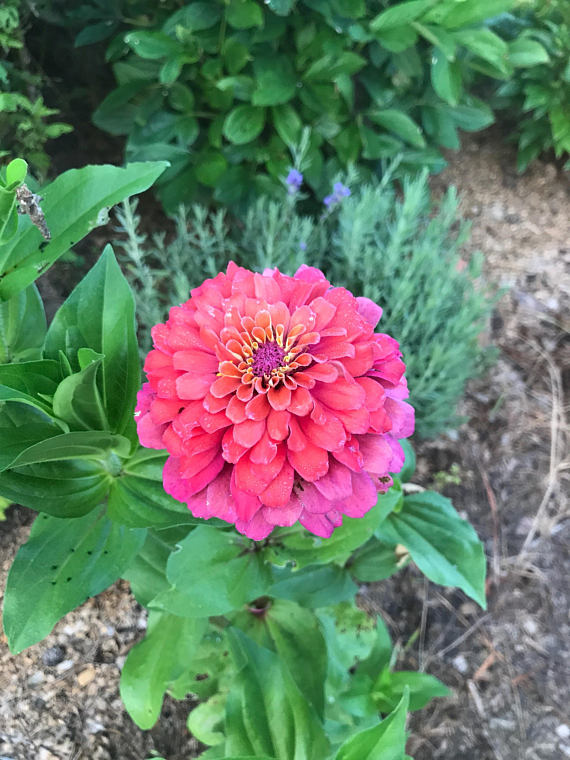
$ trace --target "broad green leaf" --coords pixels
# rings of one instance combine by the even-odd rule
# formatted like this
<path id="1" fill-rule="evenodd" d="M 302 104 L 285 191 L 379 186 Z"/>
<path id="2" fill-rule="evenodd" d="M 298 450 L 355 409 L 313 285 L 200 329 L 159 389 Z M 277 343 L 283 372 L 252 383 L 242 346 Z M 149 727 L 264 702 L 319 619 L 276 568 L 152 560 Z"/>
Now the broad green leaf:
<path id="1" fill-rule="evenodd" d="M 260 27 L 263 26 L 263 13 L 261 7 L 253 0 L 229 0 L 226 9 L 226 18 L 229 25 L 236 29 L 248 29 L 256 26 Z"/>
<path id="2" fill-rule="evenodd" d="M 98 511 L 83 517 L 71 520 L 40 515 L 33 525 L 28 542 L 20 548 L 8 575 L 3 612 L 4 628 L 11 650 L 17 653 L 46 637 L 60 618 L 90 597 L 96 595 L 115 581 L 130 563 L 144 542 L 145 530 L 130 530 L 114 524 Z"/>
<path id="3" fill-rule="evenodd" d="M 327 564 L 310 566 L 298 570 L 273 568 L 274 583 L 269 589 L 267 593 L 273 597 L 280 599 L 288 599 L 310 608 L 318 608 L 353 599 L 358 590 L 347 571 L 337 565 Z"/>
<path id="4" fill-rule="evenodd" d="M 356 53 L 349 51 L 345 51 L 338 55 L 328 54 L 312 63 L 303 74 L 303 80 L 309 82 L 315 80 L 329 82 L 342 75 L 353 75 L 366 65 L 366 59 Z"/>
<path id="5" fill-rule="evenodd" d="M 212 746 L 218 745 L 225 742 L 225 736 L 223 732 L 223 726 L 225 717 L 226 693 L 216 693 L 206 701 L 202 702 L 190 712 L 187 721 L 187 727 L 190 733 L 199 741 L 207 745 Z"/>
<path id="6" fill-rule="evenodd" d="M 406 731 L 405 726 L 409 699 L 407 690 L 395 710 L 376 726 L 359 732 L 348 739 L 341 747 L 335 756 L 335 760 L 405 760 Z"/>
<path id="7" fill-rule="evenodd" d="M 388 158 L 394 156 L 403 149 L 403 143 L 389 135 L 379 133 L 363 124 L 359 125 L 359 132 L 363 147 L 362 156 L 367 159 L 373 160 L 381 158 Z"/>
<path id="8" fill-rule="evenodd" d="M 109 38 L 116 30 L 119 22 L 108 20 L 106 20 L 101 22 L 84 27 L 76 36 L 74 40 L 74 47 L 78 48 L 87 45 L 96 43 Z"/>
<path id="9" fill-rule="evenodd" d="M 43 211 L 52 236 L 50 242 L 44 241 L 39 231 L 27 216 L 20 216 L 18 230 L 14 238 L 0 250 L 0 300 L 6 300 L 29 285 L 43 273 L 64 253 L 94 228 L 105 221 L 107 208 L 132 195 L 146 190 L 166 168 L 168 163 L 161 161 L 127 165 L 123 168 L 106 165 L 87 167 L 69 170 L 41 189 Z"/>
<path id="10" fill-rule="evenodd" d="M 57 517 L 76 517 L 84 515 L 100 504 L 108 492 L 112 477 L 110 467 L 115 465 L 116 456 L 112 452 L 104 459 L 73 459 L 22 466 L 0 472 L 0 496 L 10 499 L 14 502 Z"/>
<path id="11" fill-rule="evenodd" d="M 406 689 L 409 689 L 409 711 L 421 710 L 432 698 L 449 696 L 451 692 L 440 680 L 426 673 L 411 671 L 400 671 L 390 672 L 389 668 L 385 668 L 376 679 L 371 696 L 380 712 L 387 713 L 394 709 L 402 697 Z"/>
<path id="12" fill-rule="evenodd" d="M 18 225 L 17 199 L 14 190 L 8 190 L 4 187 L 0 186 L 0 246 L 5 245 L 15 237 Z M 2 109 L 0 103 L 0 113 Z"/>
<path id="13" fill-rule="evenodd" d="M 32 405 L 48 414 L 52 415 L 51 404 L 45 399 L 51 397 L 55 393 L 61 374 L 59 363 L 55 361 L 46 359 L 12 364 L 0 364 L 0 401 L 20 401 Z"/>
<path id="14" fill-rule="evenodd" d="M 166 578 L 166 563 L 175 546 L 166 540 L 157 532 L 149 529 L 144 545 L 124 573 L 122 577 L 130 582 L 132 594 L 140 605 L 148 607 L 150 601 L 161 592 L 169 588 L 170 584 Z"/>
<path id="15" fill-rule="evenodd" d="M 407 2 L 400 3 L 382 12 L 371 21 L 370 26 L 371 30 L 376 32 L 389 30 L 406 25 L 418 18 L 434 5 L 434 0 L 411 0 Z"/>
<path id="16" fill-rule="evenodd" d="M 149 615 L 148 628 L 145 638 L 130 651 L 121 673 L 120 684 L 121 697 L 130 716 L 141 729 L 148 730 L 155 724 L 159 717 L 164 696 L 169 686 L 186 668 L 207 626 L 207 619 L 185 619 L 164 613 L 151 611 Z"/>
<path id="17" fill-rule="evenodd" d="M 232 37 L 228 37 L 225 41 L 222 48 L 222 55 L 226 69 L 230 75 L 235 75 L 240 72 L 252 57 L 248 47 L 236 36 Z"/>
<path id="18" fill-rule="evenodd" d="M 434 49 L 432 54 L 431 75 L 431 79 L 434 89 L 439 96 L 448 103 L 453 106 L 457 106 L 462 90 L 462 85 L 461 70 L 458 62 L 449 62 L 444 53 L 438 49 Z"/>
<path id="19" fill-rule="evenodd" d="M 12 462 L 11 467 L 21 467 L 27 465 L 83 458 L 103 460 L 113 451 L 117 457 L 127 457 L 130 449 L 130 442 L 122 436 L 99 431 L 82 431 L 59 434 L 37 443 L 25 450 Z M 121 466 L 117 458 L 116 465 L 117 469 Z"/>
<path id="20" fill-rule="evenodd" d="M 59 435 L 62 431 L 60 426 L 50 417 L 36 408 L 27 404 L 9 402 L 0 407 L 0 471 L 10 467 L 15 459 L 28 448 L 41 441 Z"/>
<path id="21" fill-rule="evenodd" d="M 267 4 L 270 9 L 277 14 L 283 16 L 289 15 L 295 3 L 295 0 L 267 0 Z"/>
<path id="22" fill-rule="evenodd" d="M 134 129 L 139 112 L 144 108 L 144 104 L 150 102 L 149 81 L 145 78 L 137 79 L 122 84 L 107 95 L 94 112 L 92 118 L 94 124 L 101 129 L 115 135 L 127 135 Z M 144 100 L 143 92 L 147 96 Z"/>
<path id="23" fill-rule="evenodd" d="M 401 568 L 393 546 L 383 544 L 373 536 L 366 544 L 358 549 L 350 560 L 348 568 L 355 578 L 362 582 L 373 582 L 386 579 L 397 572 Z"/>
<path id="24" fill-rule="evenodd" d="M 250 142 L 258 136 L 263 129 L 265 121 L 265 109 L 247 105 L 240 105 L 233 109 L 224 120 L 222 131 L 225 137 L 231 142 L 237 145 L 245 144 Z"/>
<path id="25" fill-rule="evenodd" d="M 198 180 L 203 184 L 207 186 L 215 186 L 227 167 L 227 161 L 221 152 L 214 150 L 206 150 L 197 156 L 195 168 L 195 174 Z"/>
<path id="26" fill-rule="evenodd" d="M 485 577 L 486 563 L 483 547 L 471 525 L 459 517 L 450 500 L 436 492 L 427 491 L 406 496 L 403 509 L 398 513 L 392 513 L 377 530 L 377 537 L 392 545 L 401 544 L 406 548 L 421 571 L 432 581 L 447 586 L 457 586 L 485 608 Z"/>
<path id="27" fill-rule="evenodd" d="M 108 499 L 108 512 L 110 519 L 130 527 L 165 526 L 184 524 L 201 524 L 202 520 L 194 517 L 186 505 L 174 499 L 164 491 L 162 473 L 166 457 L 165 452 L 139 448 L 135 454 L 124 463 L 120 476 L 113 481 Z"/>
<path id="28" fill-rule="evenodd" d="M 476 131 L 484 128 L 492 124 L 495 120 L 492 109 L 482 101 L 473 97 L 468 97 L 464 103 L 453 108 L 448 108 L 447 112 L 455 124 L 460 128 L 466 131 Z"/>
<path id="29" fill-rule="evenodd" d="M 101 393 L 107 419 L 112 432 L 122 433 L 133 424 L 133 414 L 137 391 L 140 386 L 140 369 L 135 327 L 133 294 L 116 261 L 111 247 L 107 246 L 97 263 L 75 288 L 56 314 L 49 328 L 45 343 L 45 355 L 55 359 L 61 349 L 68 357 L 74 370 L 80 369 L 78 351 L 85 346 L 104 356 L 101 377 Z"/>
<path id="30" fill-rule="evenodd" d="M 233 657 L 239 671 L 235 677 L 233 687 L 228 697 L 226 709 L 226 755 L 268 755 L 279 760 L 323 760 L 328 754 L 329 746 L 321 724 L 316 714 L 298 688 L 286 666 L 275 653 L 257 645 L 248 637 L 236 629 L 230 629 L 228 633 Z"/>
<path id="31" fill-rule="evenodd" d="M 35 285 L 30 286 L 14 295 L 6 301 L 0 301 L 0 363 L 19 362 L 41 359 L 41 351 L 47 327 L 45 314 L 42 300 Z"/>
<path id="32" fill-rule="evenodd" d="M 225 614 L 240 607 L 265 593 L 270 583 L 268 571 L 253 544 L 239 537 L 234 533 L 226 533 L 208 526 L 199 526 L 178 544 L 177 551 L 170 556 L 167 565 L 167 577 L 173 588 L 158 595 L 151 603 L 152 607 L 190 618 Z"/>
<path id="33" fill-rule="evenodd" d="M 537 41 L 527 38 L 518 38 L 509 43 L 508 48 L 508 58 L 511 64 L 516 67 L 530 67 L 538 65 L 542 63 L 548 63 L 550 59 L 548 54 L 544 47 Z"/>
<path id="34" fill-rule="evenodd" d="M 453 33 L 453 37 L 458 44 L 464 46 L 474 54 L 487 61 L 508 76 L 512 70 L 509 66 L 509 48 L 507 43 L 489 29 L 483 28 L 481 29 L 470 29 L 458 31 Z"/>
<path id="35" fill-rule="evenodd" d="M 384 29 L 376 32 L 376 37 L 381 46 L 387 50 L 394 53 L 399 53 L 404 51 L 415 45 L 418 38 L 417 32 L 411 24 L 407 24 L 396 28 Z"/>
<path id="36" fill-rule="evenodd" d="M 418 125 L 404 112 L 393 109 L 385 109 L 383 110 L 373 110 L 368 113 L 369 118 L 374 122 L 382 126 L 399 137 L 406 142 L 416 147 L 423 148 L 426 144 L 425 140 Z"/>
<path id="37" fill-rule="evenodd" d="M 256 87 L 252 95 L 251 101 L 254 106 L 275 106 L 286 103 L 295 96 L 297 77 L 289 59 L 285 56 L 274 56 L 263 58 L 255 58 L 253 63 L 255 75 Z"/>
<path id="38" fill-rule="evenodd" d="M 285 664 L 300 690 L 315 710 L 318 716 L 323 720 L 324 708 L 324 684 L 326 676 L 327 660 L 325 641 L 319 626 L 318 620 L 312 612 L 290 601 L 276 600 L 268 610 L 263 619 L 281 662 Z M 310 668 L 306 667 L 310 662 Z"/>

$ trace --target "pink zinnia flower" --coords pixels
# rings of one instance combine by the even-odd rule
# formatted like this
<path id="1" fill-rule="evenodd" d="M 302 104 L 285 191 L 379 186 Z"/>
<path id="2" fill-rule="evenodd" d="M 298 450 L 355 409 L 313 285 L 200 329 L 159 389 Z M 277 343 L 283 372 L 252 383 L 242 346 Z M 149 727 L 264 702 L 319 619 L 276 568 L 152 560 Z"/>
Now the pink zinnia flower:
<path id="1" fill-rule="evenodd" d="M 193 290 L 187 303 L 171 309 L 167 322 L 152 328 L 153 346 L 144 367 L 148 380 L 139 393 L 136 414 L 139 438 L 143 446 L 168 450 L 170 455 L 163 470 L 164 489 L 176 499 L 186 503 L 196 517 L 216 517 L 236 525 L 237 530 L 255 540 L 263 539 L 277 526 L 291 526 L 297 521 L 316 535 L 328 538 L 344 516 L 361 517 L 377 503 L 378 492 L 385 492 L 393 482 L 388 474 L 400 471 L 405 457 L 397 440 L 413 434 L 414 409 L 402 400 L 409 396 L 398 343 L 388 335 L 373 333 L 383 310 L 367 298 L 356 298 L 344 288 L 332 288 L 321 271 L 303 265 L 292 278 L 272 269 L 260 275 L 232 264 L 222 273 Z"/>

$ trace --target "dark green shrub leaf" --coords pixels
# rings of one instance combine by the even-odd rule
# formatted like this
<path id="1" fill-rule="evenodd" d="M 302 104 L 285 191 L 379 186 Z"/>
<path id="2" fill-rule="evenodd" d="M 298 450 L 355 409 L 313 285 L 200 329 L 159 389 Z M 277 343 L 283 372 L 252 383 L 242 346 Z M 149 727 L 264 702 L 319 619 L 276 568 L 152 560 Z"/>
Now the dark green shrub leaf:
<path id="1" fill-rule="evenodd" d="M 142 31 L 135 31 L 126 35 L 124 39 L 127 44 L 136 54 L 142 58 L 154 60 L 174 56 L 183 52 L 183 48 L 178 42 L 168 35 L 160 32 Z"/>
<path id="2" fill-rule="evenodd" d="M 467 0 L 461 3 L 445 4 L 441 7 L 437 3 L 432 11 L 425 16 L 425 21 L 429 23 L 433 19 L 435 23 L 440 23 L 447 28 L 457 28 L 474 24 L 493 18 L 513 7 L 515 0 Z"/>
<path id="3" fill-rule="evenodd" d="M 274 106 L 286 103 L 292 98 L 296 90 L 296 76 L 293 68 L 288 58 L 284 56 L 275 56 L 264 58 L 257 58 L 253 61 L 256 84 L 256 88 L 252 96 L 252 105 L 257 106 Z"/>
<path id="4" fill-rule="evenodd" d="M 356 579 L 362 582 L 373 582 L 386 579 L 397 572 L 401 568 L 393 546 L 383 544 L 373 536 L 364 546 L 358 549 L 350 560 L 349 569 Z"/>
<path id="5" fill-rule="evenodd" d="M 53 397 L 53 407 L 54 415 L 68 424 L 72 430 L 108 430 L 109 426 L 98 388 L 98 377 L 104 357 L 94 352 L 94 356 L 90 362 L 85 365 L 80 361 L 81 370 L 63 379 L 57 388 Z M 79 349 L 79 355 L 87 349 Z"/>
<path id="6" fill-rule="evenodd" d="M 222 50 L 222 56 L 229 75 L 234 75 L 240 72 L 252 57 L 247 46 L 240 41 L 237 37 L 229 37 L 224 43 Z"/>
<path id="7" fill-rule="evenodd" d="M 265 121 L 265 109 L 246 105 L 240 105 L 233 109 L 224 120 L 223 127 L 223 135 L 231 142 L 238 145 L 250 142 L 258 136 L 263 129 Z"/>
<path id="8" fill-rule="evenodd" d="M 295 3 L 295 0 L 267 0 L 267 4 L 270 9 L 276 14 L 284 16 L 288 15 L 291 11 Z"/>
<path id="9" fill-rule="evenodd" d="M 79 349 L 86 346 L 103 356 L 101 379 L 101 394 L 111 431 L 121 433 L 133 424 L 133 413 L 137 391 L 140 386 L 140 368 L 134 318 L 134 297 L 116 261 L 111 247 L 107 246 L 97 263 L 76 287 L 57 312 L 49 328 L 45 343 L 46 356 L 56 358 L 60 350 L 66 353 L 74 369 L 80 369 Z"/>
<path id="10" fill-rule="evenodd" d="M 186 668 L 205 631 L 207 623 L 206 619 L 185 619 L 164 613 L 151 611 L 149 615 L 148 628 L 145 638 L 130 651 L 121 673 L 120 684 L 121 697 L 130 716 L 141 729 L 148 730 L 155 724 L 159 717 L 164 696 L 170 684 L 177 679 Z"/>
<path id="11" fill-rule="evenodd" d="M 221 9 L 218 4 L 210 2 L 191 2 L 170 16 L 163 26 L 163 30 L 168 34 L 174 33 L 177 26 L 183 27 L 185 31 L 193 32 L 202 31 L 210 28 L 218 22 L 221 16 Z"/>
<path id="12" fill-rule="evenodd" d="M 0 301 L 0 363 L 19 362 L 41 359 L 41 351 L 47 327 L 45 314 L 42 300 L 35 285 L 31 285 L 5 301 Z"/>
<path id="13" fill-rule="evenodd" d="M 431 68 L 431 80 L 435 91 L 441 98 L 453 106 L 457 106 L 462 90 L 462 81 L 460 68 L 458 62 L 449 62 L 443 52 L 436 48 L 433 52 Z"/>
<path id="14" fill-rule="evenodd" d="M 237 29 L 246 29 L 257 26 L 259 27 L 263 26 L 263 12 L 259 5 L 253 0 L 229 0 L 226 11 L 226 18 L 229 25 Z"/>
<path id="15" fill-rule="evenodd" d="M 403 439 L 398 441 L 404 452 L 405 460 L 402 469 L 398 474 L 398 477 L 401 482 L 409 482 L 412 478 L 415 472 L 416 466 L 416 455 L 412 443 L 407 439 Z"/>
<path id="16" fill-rule="evenodd" d="M 433 6 L 433 0 L 411 0 L 407 2 L 400 3 L 382 12 L 371 21 L 370 28 L 375 32 L 391 30 L 408 24 L 418 18 Z"/>
<path id="17" fill-rule="evenodd" d="M 106 588 L 115 581 L 130 563 L 144 542 L 145 530 L 131 530 L 114 524 L 98 511 L 83 517 L 72 520 L 62 519 L 41 515 L 35 520 L 28 542 L 21 547 L 9 572 L 3 611 L 4 628 L 11 650 L 17 653 L 48 635 L 57 621 L 69 611 Z"/>
<path id="18" fill-rule="evenodd" d="M 383 110 L 375 110 L 368 113 L 369 118 L 374 122 L 384 127 L 389 131 L 400 137 L 405 141 L 416 147 L 423 148 L 426 144 L 425 140 L 418 125 L 404 112 L 393 109 L 387 109 Z"/>
<path id="19" fill-rule="evenodd" d="M 537 41 L 527 38 L 518 38 L 509 43 L 508 48 L 508 58 L 511 64 L 516 67 L 530 67 L 538 65 L 542 63 L 548 63 L 550 59 L 548 54 L 544 47 Z"/>
<path id="20" fill-rule="evenodd" d="M 18 231 L 14 238 L 0 250 L 0 299 L 5 300 L 26 287 L 45 271 L 64 253 L 94 228 L 105 221 L 107 208 L 129 196 L 146 190 L 166 168 L 166 162 L 150 162 L 130 165 L 122 168 L 107 165 L 86 167 L 67 171 L 41 190 L 43 198 L 42 207 L 52 237 L 50 242 L 43 241 L 41 234 L 28 217 L 20 217 Z M 65 214 L 60 213 L 63 206 L 66 210 Z"/>
<path id="21" fill-rule="evenodd" d="M 483 547 L 471 525 L 459 517 L 449 499 L 436 492 L 427 491 L 406 496 L 402 510 L 389 516 L 378 529 L 377 536 L 391 545 L 403 544 L 421 571 L 432 581 L 447 586 L 457 586 L 485 608 L 485 577 L 486 563 Z"/>
<path id="22" fill-rule="evenodd" d="M 61 372 L 59 362 L 45 359 L 11 364 L 0 364 L 0 401 L 19 401 L 32 405 L 48 414 L 53 416 L 50 403 L 44 397 L 51 397 L 55 393 L 58 383 L 61 378 Z"/>
<path id="23" fill-rule="evenodd" d="M 105 432 L 89 431 L 80 431 L 60 434 L 40 441 L 25 450 L 12 462 L 11 467 L 20 467 L 48 462 L 58 462 L 83 458 L 89 458 L 104 461 L 110 452 L 114 452 L 117 457 L 127 457 L 130 449 L 130 442 L 122 436 Z M 117 461 L 117 470 L 120 465 Z"/>
<path id="24" fill-rule="evenodd" d="M 274 107 L 271 111 L 274 126 L 276 131 L 279 136 L 288 147 L 297 144 L 300 138 L 302 127 L 302 121 L 293 107 L 288 104 Z"/>
<path id="25" fill-rule="evenodd" d="M 375 727 L 361 731 L 348 739 L 341 747 L 336 755 L 334 760 L 405 760 L 405 746 L 407 737 L 405 727 L 408 705 L 408 694 L 407 690 L 394 711 Z"/>

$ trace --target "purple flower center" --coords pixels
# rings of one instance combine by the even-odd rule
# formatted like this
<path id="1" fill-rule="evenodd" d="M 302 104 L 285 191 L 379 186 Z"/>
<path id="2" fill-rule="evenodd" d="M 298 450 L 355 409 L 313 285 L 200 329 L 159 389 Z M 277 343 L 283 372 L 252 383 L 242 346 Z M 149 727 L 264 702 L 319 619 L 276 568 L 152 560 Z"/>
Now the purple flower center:
<path id="1" fill-rule="evenodd" d="M 260 345 L 253 355 L 253 362 L 251 366 L 251 370 L 255 376 L 259 376 L 270 375 L 272 371 L 281 366 L 285 353 L 284 349 L 279 346 L 276 342 L 267 342 Z"/>

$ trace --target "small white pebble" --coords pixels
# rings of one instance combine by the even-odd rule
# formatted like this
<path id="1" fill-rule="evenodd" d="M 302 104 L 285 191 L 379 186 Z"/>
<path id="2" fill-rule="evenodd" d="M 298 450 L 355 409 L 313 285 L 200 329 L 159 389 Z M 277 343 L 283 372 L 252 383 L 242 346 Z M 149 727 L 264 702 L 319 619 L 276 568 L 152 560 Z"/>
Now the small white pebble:
<path id="1" fill-rule="evenodd" d="M 97 721 L 88 718 L 85 723 L 86 730 L 90 734 L 96 734 L 102 732 L 106 730 L 104 725 Z"/>
<path id="2" fill-rule="evenodd" d="M 570 745 L 564 744 L 560 744 L 560 749 L 564 755 L 566 757 L 570 757 Z"/>
<path id="3" fill-rule="evenodd" d="M 570 737 L 570 727 L 566 724 L 560 724 L 555 730 L 556 734 L 560 739 L 565 740 Z"/>
<path id="4" fill-rule="evenodd" d="M 30 676 L 27 680 L 28 686 L 33 687 L 38 685 L 44 682 L 45 678 L 44 673 L 37 671 Z"/>
<path id="5" fill-rule="evenodd" d="M 538 626 L 535 620 L 529 618 L 524 621 L 523 626 L 524 630 L 530 635 L 532 636 L 536 634 L 538 630 Z"/>
<path id="6" fill-rule="evenodd" d="M 74 664 L 73 660 L 68 659 L 61 662 L 56 666 L 56 670 L 60 673 L 66 672 L 72 668 L 73 668 Z"/>
<path id="7" fill-rule="evenodd" d="M 466 659 L 463 655 L 458 655 L 452 661 L 454 666 L 461 674 L 465 674 L 468 671 L 469 667 L 468 663 Z"/>

